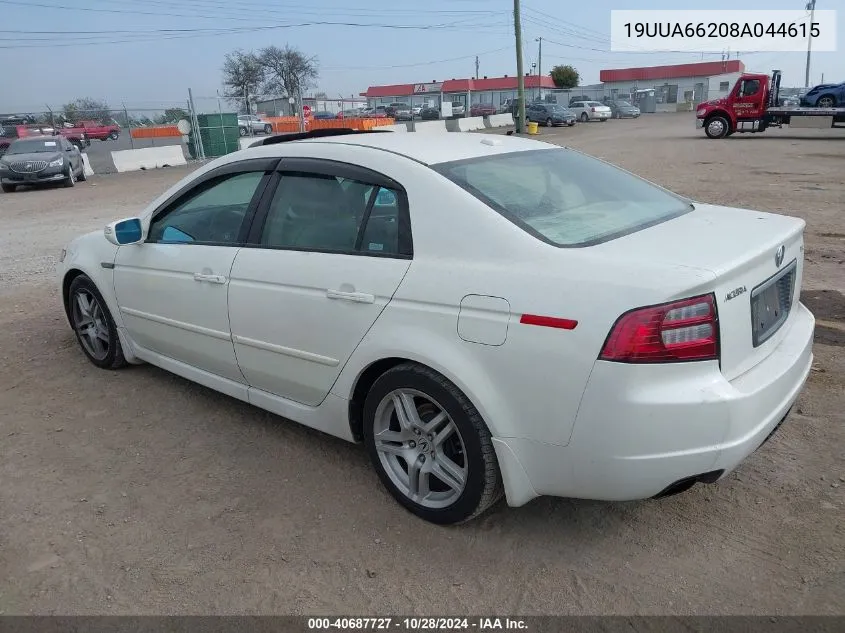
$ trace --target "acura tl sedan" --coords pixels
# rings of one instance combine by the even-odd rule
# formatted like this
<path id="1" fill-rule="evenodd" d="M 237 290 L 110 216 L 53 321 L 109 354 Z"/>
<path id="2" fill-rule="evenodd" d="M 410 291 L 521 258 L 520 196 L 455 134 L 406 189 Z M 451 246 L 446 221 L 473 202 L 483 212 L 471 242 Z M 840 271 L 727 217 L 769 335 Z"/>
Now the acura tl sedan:
<path id="1" fill-rule="evenodd" d="M 164 192 L 135 217 L 119 220 L 67 244 L 57 270 L 61 299 L 82 351 L 94 365 L 110 370 L 144 361 L 299 423 L 364 446 L 382 483 L 401 505 L 425 520 L 447 525 L 476 517 L 503 496 L 512 507 L 545 495 L 618 501 L 662 497 L 723 478 L 772 435 L 792 408 L 811 368 L 814 317 L 799 300 L 804 258 L 802 219 L 693 202 L 577 151 L 523 138 L 477 134 L 421 135 L 331 130 L 265 138 L 247 149 L 213 160 Z"/>

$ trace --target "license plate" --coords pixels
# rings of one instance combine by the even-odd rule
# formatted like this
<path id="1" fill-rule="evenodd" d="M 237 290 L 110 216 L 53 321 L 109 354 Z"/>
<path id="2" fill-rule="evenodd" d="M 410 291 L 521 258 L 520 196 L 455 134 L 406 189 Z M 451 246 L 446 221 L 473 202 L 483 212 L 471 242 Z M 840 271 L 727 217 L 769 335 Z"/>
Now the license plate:
<path id="1" fill-rule="evenodd" d="M 759 285 L 751 292 L 751 311 L 753 346 L 757 347 L 774 335 L 787 319 L 790 312 L 793 300 L 797 262 L 793 261 L 781 271 Z"/>

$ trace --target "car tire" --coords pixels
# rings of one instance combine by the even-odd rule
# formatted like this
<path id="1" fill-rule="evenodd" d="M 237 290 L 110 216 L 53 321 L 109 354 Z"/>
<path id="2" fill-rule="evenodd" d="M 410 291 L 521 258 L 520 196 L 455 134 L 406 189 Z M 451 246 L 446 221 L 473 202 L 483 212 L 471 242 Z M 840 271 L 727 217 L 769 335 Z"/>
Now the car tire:
<path id="1" fill-rule="evenodd" d="M 7 184 L 3 183 L 5 184 L 0 185 L 0 187 L 4 193 L 13 193 L 17 190 L 17 186 L 13 184 Z"/>
<path id="2" fill-rule="evenodd" d="M 822 108 L 831 108 L 837 106 L 835 95 L 827 94 L 820 97 L 816 102 L 816 106 Z"/>
<path id="3" fill-rule="evenodd" d="M 68 172 L 66 177 L 64 181 L 64 187 L 69 188 L 74 187 L 76 183 L 76 179 L 74 174 L 72 165 L 68 164 Z"/>
<path id="4" fill-rule="evenodd" d="M 730 131 L 730 126 L 728 121 L 724 116 L 716 115 L 705 120 L 704 126 L 706 137 L 713 139 L 720 139 L 726 137 Z"/>
<path id="5" fill-rule="evenodd" d="M 109 134 L 108 138 L 113 141 L 117 141 L 119 137 L 119 133 L 117 131 L 113 131 Z"/>
<path id="6" fill-rule="evenodd" d="M 66 308 L 72 329 L 83 352 L 95 366 L 105 369 L 119 369 L 127 365 L 114 321 L 102 296 L 93 281 L 85 275 L 80 275 L 72 281 L 69 289 Z"/>
<path id="7" fill-rule="evenodd" d="M 239 127 L 239 134 L 241 137 L 245 137 L 246 136 L 248 132 L 247 128 L 243 127 Z"/>
<path id="8" fill-rule="evenodd" d="M 581 114 L 580 119 L 581 121 L 585 123 L 588 122 L 589 118 L 589 117 L 585 112 Z"/>
<path id="9" fill-rule="evenodd" d="M 553 121 L 551 118 L 547 118 L 545 122 L 546 127 L 553 127 Z"/>
<path id="10" fill-rule="evenodd" d="M 465 522 L 483 513 L 502 497 L 503 489 L 495 452 L 490 433 L 476 408 L 454 384 L 430 368 L 409 362 L 394 366 L 376 380 L 366 397 L 363 414 L 364 441 L 371 461 L 382 483 L 401 505 L 422 519 L 436 524 L 447 525 Z M 428 491 L 423 499 L 418 499 L 423 478 Z M 397 401 L 403 413 L 401 424 L 397 415 Z"/>
<path id="11" fill-rule="evenodd" d="M 273 130 L 272 125 L 268 124 L 264 126 L 264 133 L 268 135 L 272 134 Z"/>

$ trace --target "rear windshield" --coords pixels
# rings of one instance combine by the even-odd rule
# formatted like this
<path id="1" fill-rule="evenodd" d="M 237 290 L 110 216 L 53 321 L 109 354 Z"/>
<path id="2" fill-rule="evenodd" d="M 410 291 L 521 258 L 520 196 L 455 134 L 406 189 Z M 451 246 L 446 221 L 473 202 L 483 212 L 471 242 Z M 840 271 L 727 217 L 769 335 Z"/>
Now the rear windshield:
<path id="1" fill-rule="evenodd" d="M 560 247 L 584 247 L 614 239 L 681 215 L 693 209 L 688 201 L 613 166 L 580 153 L 562 148 L 515 152 L 433 165 L 434 169 L 537 238 Z"/>

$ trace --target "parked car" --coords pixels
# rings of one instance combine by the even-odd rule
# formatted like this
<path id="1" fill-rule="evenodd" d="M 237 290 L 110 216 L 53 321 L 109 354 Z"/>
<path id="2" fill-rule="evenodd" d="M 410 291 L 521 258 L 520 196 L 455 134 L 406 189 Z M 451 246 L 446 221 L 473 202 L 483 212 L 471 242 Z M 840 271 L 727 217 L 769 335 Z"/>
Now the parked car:
<path id="1" fill-rule="evenodd" d="M 77 122 L 73 127 L 82 131 L 86 134 L 89 139 L 102 141 L 109 140 L 118 140 L 120 133 L 121 127 L 114 123 L 105 125 L 97 121 L 89 120 Z"/>
<path id="2" fill-rule="evenodd" d="M 488 116 L 497 113 L 497 108 L 491 103 L 476 103 L 471 106 L 470 111 L 470 116 Z"/>
<path id="3" fill-rule="evenodd" d="M 238 119 L 239 133 L 241 137 L 258 133 L 272 134 L 273 130 L 272 125 L 268 122 L 255 115 L 239 115 Z"/>
<path id="4" fill-rule="evenodd" d="M 583 122 L 595 120 L 604 122 L 611 117 L 611 110 L 608 106 L 596 101 L 577 101 L 570 103 L 569 109 Z"/>
<path id="5" fill-rule="evenodd" d="M 354 108 L 341 111 L 335 117 L 339 119 L 352 118 L 360 118 L 364 116 L 364 109 L 358 108 Z"/>
<path id="6" fill-rule="evenodd" d="M 609 100 L 603 104 L 610 108 L 612 118 L 638 118 L 641 113 L 639 108 L 624 100 Z"/>
<path id="7" fill-rule="evenodd" d="M 398 105 L 390 106 L 390 115 L 397 121 L 409 121 L 413 120 L 413 116 L 411 108 L 408 104 L 400 104 Z"/>
<path id="8" fill-rule="evenodd" d="M 423 107 L 422 105 L 415 105 L 411 107 L 411 113 L 413 117 L 419 117 L 421 113 L 421 111 Z"/>
<path id="9" fill-rule="evenodd" d="M 428 106 L 421 108 L 420 115 L 421 120 L 439 120 L 441 117 L 441 112 L 439 107 Z"/>
<path id="10" fill-rule="evenodd" d="M 323 130 L 294 140 L 264 139 L 254 147 L 220 157 L 194 171 L 139 213 L 69 242 L 58 259 L 58 294 L 82 352 L 95 366 L 109 370 L 144 361 L 330 435 L 363 443 L 382 484 L 406 509 L 434 523 L 449 524 L 475 518 L 503 495 L 513 507 L 542 495 L 621 501 L 665 496 L 724 478 L 773 434 L 795 404 L 813 364 L 814 317 L 801 302 L 805 222 L 799 218 L 690 201 L 584 153 L 516 136 L 445 134 L 421 140 L 413 134 L 349 133 L 327 136 Z M 147 401 L 155 402 L 157 385 L 147 383 Z M 321 478 L 318 463 L 301 477 Z"/>
<path id="11" fill-rule="evenodd" d="M 452 109 L 452 117 L 457 118 L 464 117 L 466 109 L 463 103 L 459 101 L 451 101 Z"/>
<path id="12" fill-rule="evenodd" d="M 336 119 L 337 115 L 332 112 L 322 110 L 320 111 L 312 111 L 312 115 L 311 115 L 313 119 L 323 120 L 330 119 Z"/>
<path id="13" fill-rule="evenodd" d="M 574 126 L 576 122 L 576 117 L 574 113 L 560 105 L 543 103 L 532 103 L 526 109 L 526 120 L 543 124 L 549 127 L 556 125 L 561 125 Z"/>
<path id="14" fill-rule="evenodd" d="M 82 156 L 78 148 L 65 138 L 59 135 L 53 136 L 37 136 L 20 138 L 11 142 L 0 160 L 0 187 L 4 193 L 13 193 L 20 185 L 35 185 L 59 182 L 63 182 L 66 187 L 73 187 L 78 180 L 85 182 L 86 178 Z"/>
<path id="15" fill-rule="evenodd" d="M 516 116 L 517 103 L 517 99 L 508 99 L 501 103 L 498 109 L 498 113 L 509 113 Z"/>
<path id="16" fill-rule="evenodd" d="M 410 113 L 410 107 L 408 104 L 400 102 L 395 102 L 383 107 L 386 115 L 391 118 L 396 118 L 397 111 L 401 111 Z"/>
<path id="17" fill-rule="evenodd" d="M 585 95 L 577 95 L 569 97 L 569 107 L 572 107 L 572 103 L 576 102 L 593 101 L 593 98 Z"/>
<path id="18" fill-rule="evenodd" d="M 835 84 L 821 84 L 812 88 L 801 97 L 800 105 L 807 107 L 818 107 L 827 108 L 839 106 L 845 106 L 845 82 Z"/>

